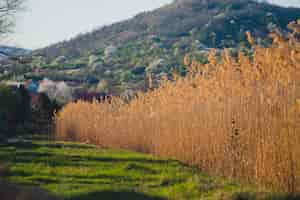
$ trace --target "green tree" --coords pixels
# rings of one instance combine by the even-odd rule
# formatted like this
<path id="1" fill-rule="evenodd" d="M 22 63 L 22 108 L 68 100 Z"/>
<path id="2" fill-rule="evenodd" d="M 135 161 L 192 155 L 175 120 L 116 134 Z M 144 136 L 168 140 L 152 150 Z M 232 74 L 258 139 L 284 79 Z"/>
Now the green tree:
<path id="1" fill-rule="evenodd" d="M 18 90 L 19 100 L 20 98 L 17 112 L 18 116 L 18 120 L 19 122 L 23 122 L 27 119 L 29 118 L 30 112 L 30 100 L 31 102 L 30 96 L 28 92 L 25 88 L 24 86 L 20 86 L 20 88 Z"/>
<path id="2" fill-rule="evenodd" d="M 0 134 L 7 133 L 12 125 L 14 124 L 13 122 L 15 121 L 16 113 L 18 105 L 18 99 L 17 94 L 13 92 L 10 88 L 6 87 L 7 86 L 0 85 Z"/>
<path id="3" fill-rule="evenodd" d="M 13 89 L 4 85 L 0 85 L 0 136 L 6 135 L 7 136 L 15 134 L 16 133 L 12 130 L 15 130 L 16 126 L 23 125 L 25 121 L 29 118 L 30 114 L 30 97 L 28 93 L 24 87 L 17 88 Z"/>

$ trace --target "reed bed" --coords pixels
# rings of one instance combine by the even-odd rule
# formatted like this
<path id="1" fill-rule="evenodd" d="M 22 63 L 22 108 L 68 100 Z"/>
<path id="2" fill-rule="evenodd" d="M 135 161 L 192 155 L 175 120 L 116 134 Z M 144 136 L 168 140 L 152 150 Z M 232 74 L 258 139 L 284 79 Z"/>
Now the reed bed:
<path id="1" fill-rule="evenodd" d="M 300 44 L 299 40 L 300 28 L 300 21 L 288 24 L 292 32 L 287 38 L 278 33 L 271 34 L 274 43 L 268 48 L 256 45 L 253 38 L 248 32 L 248 39 L 253 49 L 253 55 L 247 56 L 240 52 L 237 57 L 232 57 L 226 49 L 221 57 L 217 57 L 213 50 L 209 56 L 209 63 L 204 66 L 186 56 L 184 63 L 190 67 L 190 71 L 187 77 L 178 77 L 174 74 L 174 80 L 165 80 L 158 89 L 154 89 L 146 93 L 139 93 L 130 103 L 118 98 L 114 98 L 108 102 L 80 102 L 67 104 L 56 116 L 56 138 L 91 143 L 114 148 L 122 148 L 155 154 L 167 158 L 173 158 L 198 167 L 213 174 L 241 179 L 278 191 L 295 193 L 300 191 Z"/>

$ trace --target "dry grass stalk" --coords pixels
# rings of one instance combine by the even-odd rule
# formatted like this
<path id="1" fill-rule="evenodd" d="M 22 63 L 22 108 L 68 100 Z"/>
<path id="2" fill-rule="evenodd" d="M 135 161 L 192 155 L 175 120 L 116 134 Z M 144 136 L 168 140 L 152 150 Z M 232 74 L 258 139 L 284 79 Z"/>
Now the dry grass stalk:
<path id="1" fill-rule="evenodd" d="M 248 37 L 254 48 L 253 58 L 249 58 L 242 53 L 236 59 L 226 50 L 221 59 L 216 57 L 213 51 L 209 57 L 209 64 L 203 66 L 186 58 L 185 63 L 191 66 L 189 75 L 184 78 L 177 78 L 176 82 L 172 81 L 165 81 L 160 88 L 144 94 L 140 94 L 128 104 L 117 98 L 111 102 L 103 103 L 96 102 L 92 103 L 80 102 L 68 104 L 56 117 L 56 138 L 92 143 L 115 148 L 124 148 L 156 154 L 163 157 L 175 158 L 190 164 L 198 166 L 214 174 L 236 177 L 281 191 L 295 192 L 300 190 L 300 111 L 299 107 L 300 91 L 300 44 L 298 40 L 300 22 L 289 24 L 294 33 L 287 39 L 277 33 L 272 34 L 274 41 L 272 47 L 266 48 L 255 45 L 250 33 Z"/>

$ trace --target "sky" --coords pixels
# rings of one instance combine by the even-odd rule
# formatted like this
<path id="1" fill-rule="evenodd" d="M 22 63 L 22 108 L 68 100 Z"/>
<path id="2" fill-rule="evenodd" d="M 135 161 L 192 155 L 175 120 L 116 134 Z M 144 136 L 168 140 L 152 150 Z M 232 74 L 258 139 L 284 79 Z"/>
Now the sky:
<path id="1" fill-rule="evenodd" d="M 272 3 L 277 4 L 284 6 L 289 6 L 300 7 L 300 0 L 267 0 Z"/>
<path id="2" fill-rule="evenodd" d="M 25 5 L 25 9 L 20 12 L 16 18 L 16 25 L 14 33 L 1 40 L 0 44 L 14 46 L 31 49 L 41 48 L 46 46 L 75 36 L 80 33 L 84 33 L 105 25 L 107 25 L 132 17 L 140 12 L 154 9 L 173 1 L 171 0 L 90 0 L 26 0 Z M 300 7 L 300 0 L 269 0 L 270 2 L 279 4 L 285 6 L 296 6 Z"/>

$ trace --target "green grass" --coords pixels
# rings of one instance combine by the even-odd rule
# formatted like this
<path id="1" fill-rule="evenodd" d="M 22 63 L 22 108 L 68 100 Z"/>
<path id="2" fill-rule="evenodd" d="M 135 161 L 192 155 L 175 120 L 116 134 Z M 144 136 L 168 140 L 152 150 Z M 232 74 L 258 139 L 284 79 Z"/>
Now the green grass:
<path id="1" fill-rule="evenodd" d="M 52 142 L 40 140 L 32 140 L 25 142 L 20 142 L 0 145 L 0 162 L 5 162 L 9 167 L 9 172 L 5 178 L 10 182 L 25 185 L 39 186 L 67 200 L 126 199 L 133 200 L 138 199 L 142 200 L 185 199 L 201 199 L 205 200 L 236 199 L 257 199 L 253 188 L 242 186 L 234 181 L 226 179 L 212 177 L 194 168 L 186 166 L 176 161 L 160 159 L 152 156 L 123 150 L 102 149 L 95 146 L 63 142 Z"/>

